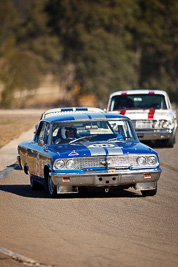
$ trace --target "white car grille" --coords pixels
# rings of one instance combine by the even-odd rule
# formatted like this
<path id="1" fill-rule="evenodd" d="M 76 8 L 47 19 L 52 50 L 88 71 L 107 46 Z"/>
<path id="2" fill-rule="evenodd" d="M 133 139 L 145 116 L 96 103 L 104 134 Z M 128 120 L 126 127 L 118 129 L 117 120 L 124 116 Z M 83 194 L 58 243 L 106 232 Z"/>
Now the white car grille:
<path id="1" fill-rule="evenodd" d="M 137 160 L 138 155 L 124 155 L 122 156 L 108 156 L 106 160 L 107 162 L 108 167 L 121 168 L 123 168 L 132 167 L 130 166 L 134 167 L 138 166 L 137 163 L 136 158 Z"/>
<path id="2" fill-rule="evenodd" d="M 154 120 L 132 120 L 133 124 L 135 129 L 153 129 L 153 126 L 156 121 Z"/>
<path id="3" fill-rule="evenodd" d="M 75 169 L 81 169 L 100 168 L 127 168 L 131 166 L 137 166 L 136 158 L 139 157 L 136 155 L 124 155 L 120 156 L 109 156 L 91 157 L 86 157 L 76 158 L 74 159 L 75 163 Z"/>
<path id="4" fill-rule="evenodd" d="M 105 161 L 105 157 L 103 156 L 99 156 L 101 157 L 86 157 L 76 158 L 75 160 L 76 164 L 76 168 L 78 169 L 93 168 L 98 168 L 103 167 L 105 166 L 101 163 Z"/>
<path id="5" fill-rule="evenodd" d="M 142 168 L 147 166 L 148 167 L 155 167 L 159 165 L 159 163 L 156 159 L 156 155 L 152 154 L 138 154 L 126 154 L 124 155 L 117 155 L 119 156 L 111 155 L 104 156 L 84 157 L 67 158 L 63 159 L 57 159 L 54 164 L 54 169 L 63 170 L 81 170 L 90 171 L 93 169 L 120 169 L 132 167 L 135 168 L 136 167 Z M 63 166 L 61 167 L 57 167 L 56 168 L 58 160 Z M 140 158 L 145 162 L 141 165 L 138 160 Z M 155 158 L 155 162 L 154 164 L 150 163 L 150 158 L 152 162 L 154 156 Z"/>

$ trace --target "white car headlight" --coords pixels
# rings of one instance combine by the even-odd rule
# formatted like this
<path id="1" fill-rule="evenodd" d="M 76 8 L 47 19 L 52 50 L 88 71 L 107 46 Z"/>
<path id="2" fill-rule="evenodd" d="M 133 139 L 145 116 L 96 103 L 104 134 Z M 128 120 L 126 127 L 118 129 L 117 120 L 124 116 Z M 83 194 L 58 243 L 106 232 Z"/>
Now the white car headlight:
<path id="1" fill-rule="evenodd" d="M 157 157 L 153 156 L 149 156 L 147 159 L 148 164 L 151 165 L 155 165 L 157 162 Z"/>
<path id="2" fill-rule="evenodd" d="M 137 161 L 136 159 L 138 165 L 141 166 L 155 166 L 158 162 L 157 156 L 156 155 L 152 155 L 148 156 L 150 155 L 144 155 L 146 156 L 141 156 L 137 157 Z"/>
<path id="3" fill-rule="evenodd" d="M 137 158 L 137 164 L 141 166 L 144 165 L 146 165 L 147 161 L 146 163 L 146 157 L 141 156 Z"/>
<path id="4" fill-rule="evenodd" d="M 63 160 L 59 159 L 55 161 L 54 166 L 56 169 L 60 169 L 64 168 L 65 164 Z"/>
<path id="5" fill-rule="evenodd" d="M 165 120 L 156 120 L 158 121 L 153 121 L 152 123 L 152 127 L 155 129 L 166 129 L 170 127 L 170 125 L 172 125 L 171 121 Z"/>
<path id="6" fill-rule="evenodd" d="M 69 169 L 74 169 L 75 167 L 75 163 L 73 159 L 69 159 L 66 163 L 66 167 Z"/>
<path id="7" fill-rule="evenodd" d="M 168 122 L 170 121 L 165 121 L 167 120 L 163 121 L 162 126 L 162 128 L 168 128 L 170 123 Z"/>

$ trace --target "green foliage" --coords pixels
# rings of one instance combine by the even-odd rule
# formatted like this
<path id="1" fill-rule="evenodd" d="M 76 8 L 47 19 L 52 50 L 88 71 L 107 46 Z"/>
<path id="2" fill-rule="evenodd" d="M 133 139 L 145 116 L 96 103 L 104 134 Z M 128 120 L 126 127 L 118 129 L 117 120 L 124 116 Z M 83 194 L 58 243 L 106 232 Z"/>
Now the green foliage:
<path id="1" fill-rule="evenodd" d="M 2 94 L 3 100 L 2 106 L 4 107 L 8 107 L 12 105 L 13 103 L 13 93 L 16 88 L 23 90 L 29 90 L 35 88 L 39 83 L 39 78 L 40 76 L 39 71 L 35 63 L 35 60 L 30 52 L 23 52 L 16 50 L 11 49 L 10 53 L 6 55 L 6 58 L 4 59 L 3 66 L 1 73 L 2 79 L 6 86 L 6 87 Z"/>
<path id="2" fill-rule="evenodd" d="M 39 70 L 42 74 L 51 73 L 57 74 L 58 70 L 58 67 L 61 55 L 62 48 L 60 44 L 57 36 L 51 34 L 51 30 L 47 25 L 48 17 L 44 10 L 44 5 L 46 1 L 42 0 L 39 0 L 33 4 L 25 21 L 23 22 L 16 35 L 17 43 L 21 50 L 31 51 L 36 59 L 36 63 Z"/>
<path id="3" fill-rule="evenodd" d="M 5 89 L 2 94 L 2 101 L 1 106 L 6 107 L 12 106 L 13 102 L 13 93 L 16 89 L 21 90 L 30 90 L 38 87 L 41 80 L 42 76 L 48 73 L 53 73 L 57 75 L 60 55 L 60 48 L 58 38 L 54 36 L 50 36 L 49 30 L 46 26 L 46 15 L 43 10 L 44 1 L 38 1 L 36 5 L 35 3 L 30 10 L 28 15 L 24 20 L 20 21 L 10 21 L 9 17 L 5 15 L 4 21 L 6 26 L 4 30 L 5 31 L 11 22 L 11 27 L 13 24 L 12 33 L 7 36 L 2 55 L 1 60 L 0 79 L 5 86 Z M 9 5 L 12 9 L 11 13 L 15 12 L 12 5 Z M 7 11 L 7 6 L 5 6 L 3 11 Z M 2 38 L 5 36 L 1 33 Z"/>
<path id="4" fill-rule="evenodd" d="M 137 45 L 142 48 L 142 54 L 140 60 L 141 71 L 139 79 L 139 84 L 143 87 L 155 88 L 162 89 L 168 91 L 171 95 L 178 96 L 177 91 L 178 91 L 178 82 L 176 70 L 178 69 L 178 41 L 177 37 L 178 31 L 177 32 L 178 26 L 178 2 L 173 0 L 168 1 L 164 0 L 151 0 L 149 1 L 139 0 L 140 12 L 138 18 L 137 16 L 139 27 L 136 27 L 136 31 Z"/>
<path id="5" fill-rule="evenodd" d="M 131 88 L 136 84 L 135 61 L 135 54 L 133 50 L 131 50 L 133 37 L 129 31 L 133 26 L 135 22 L 134 13 L 136 6 L 134 2 L 130 0 L 122 1 L 123 0 L 107 1 L 86 1 L 81 0 L 77 1 L 60 1 L 50 0 L 46 6 L 46 10 L 49 15 L 49 24 L 55 35 L 59 34 L 60 39 L 64 47 L 63 59 L 64 61 L 74 63 L 75 69 L 75 74 L 74 79 L 68 88 L 73 88 L 76 84 L 80 84 L 81 88 L 81 94 L 90 93 L 95 93 L 100 98 L 102 94 L 102 97 L 103 102 L 107 102 L 108 95 L 111 91 L 126 88 Z"/>
<path id="6" fill-rule="evenodd" d="M 14 0 L 0 0 L 0 83 L 4 84 L 5 88 L 1 105 L 11 106 L 13 92 L 17 89 L 28 90 L 36 88 L 43 77 L 49 73 L 56 77 L 63 88 L 70 91 L 78 84 L 80 88 L 80 94 L 93 93 L 97 95 L 102 106 L 106 105 L 109 94 L 116 90 L 139 88 L 156 88 L 166 90 L 174 99 L 178 98 L 178 80 L 177 76 L 178 62 L 178 2 L 174 0 L 134 0 L 67 0 L 63 1 L 53 0 L 29 0 L 21 6 Z"/>
<path id="7" fill-rule="evenodd" d="M 83 36 L 83 47 L 82 51 L 78 53 L 78 56 L 76 60 L 76 79 L 81 86 L 83 93 L 96 93 L 99 98 L 102 94 L 103 101 L 108 101 L 108 94 L 116 90 L 121 90 L 125 88 L 130 89 L 132 84 L 135 84 L 135 79 L 134 66 L 135 62 L 134 53 L 125 49 L 119 37 L 112 35 L 101 30 L 97 30 L 91 34 Z"/>
<path id="8" fill-rule="evenodd" d="M 10 1 L 6 1 L 0 0 L 0 26 L 1 24 L 0 31 L 0 83 L 6 84 L 5 85 L 5 89 L 2 96 L 2 103 L 6 102 L 5 97 L 7 96 L 5 95 L 10 95 L 11 93 L 12 88 L 8 88 L 7 82 L 8 83 L 9 82 L 11 78 L 7 69 L 8 68 L 10 67 L 10 63 L 8 67 L 7 66 L 7 58 L 10 52 L 14 50 L 15 44 L 15 38 L 13 33 L 15 26 L 17 22 L 17 18 L 15 10 L 11 2 Z"/>

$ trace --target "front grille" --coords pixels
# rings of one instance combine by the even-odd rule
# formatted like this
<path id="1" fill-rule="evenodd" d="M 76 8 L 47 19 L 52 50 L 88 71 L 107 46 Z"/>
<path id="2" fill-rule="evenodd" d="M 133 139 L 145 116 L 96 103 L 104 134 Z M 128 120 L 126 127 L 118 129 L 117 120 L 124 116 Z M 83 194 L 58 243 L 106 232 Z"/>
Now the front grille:
<path id="1" fill-rule="evenodd" d="M 132 120 L 133 124 L 135 129 L 153 129 L 153 126 L 156 121 L 154 120 Z"/>
<path id="2" fill-rule="evenodd" d="M 76 163 L 76 168 L 78 169 L 95 168 L 99 168 L 104 167 L 105 159 L 105 157 L 104 156 L 100 156 L 98 157 L 86 157 L 76 158 L 74 159 Z"/>
<path id="3" fill-rule="evenodd" d="M 127 154 L 123 155 L 117 155 L 119 156 L 111 155 L 104 156 L 82 157 L 68 158 L 62 159 L 58 159 L 55 161 L 63 161 L 64 165 L 61 169 L 55 167 L 55 162 L 54 165 L 54 169 L 57 170 L 57 169 L 61 171 L 68 170 L 85 170 L 90 171 L 96 169 L 125 169 L 131 167 L 135 168 L 140 167 L 138 168 L 153 167 L 158 166 L 159 163 L 157 162 L 153 165 L 149 162 L 147 158 L 152 157 L 157 157 L 153 154 L 144 154 L 140 155 L 136 154 Z M 140 166 L 138 163 L 138 159 L 140 156 L 146 158 L 146 162 L 145 164 Z"/>
<path id="4" fill-rule="evenodd" d="M 107 160 L 107 163 L 108 167 L 115 167 L 113 168 L 122 167 L 126 167 L 130 166 L 130 163 L 129 158 L 126 154 L 126 156 L 108 156 L 106 160 Z"/>
<path id="5" fill-rule="evenodd" d="M 136 160 L 137 156 L 135 155 L 123 155 L 121 156 L 105 156 L 93 157 L 89 157 L 73 158 L 73 159 L 75 162 L 75 169 L 83 169 L 102 168 L 127 168 L 131 166 L 137 166 L 137 164 Z"/>
<path id="6" fill-rule="evenodd" d="M 121 168 L 127 167 L 131 167 L 131 166 L 133 167 L 138 166 L 137 163 L 136 158 L 137 160 L 138 155 L 124 155 L 122 156 L 109 156 L 107 159 L 108 163 L 108 167 Z"/>

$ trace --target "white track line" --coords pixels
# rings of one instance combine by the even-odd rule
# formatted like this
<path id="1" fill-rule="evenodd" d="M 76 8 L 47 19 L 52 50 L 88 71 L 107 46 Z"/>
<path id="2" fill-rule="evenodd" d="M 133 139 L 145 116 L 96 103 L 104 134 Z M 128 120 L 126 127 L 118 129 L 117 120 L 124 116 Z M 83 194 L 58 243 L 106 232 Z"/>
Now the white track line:
<path id="1" fill-rule="evenodd" d="M 0 174 L 0 178 L 2 178 L 8 173 L 17 167 L 18 167 L 18 164 L 16 164 L 11 167 L 7 169 L 3 172 Z"/>
<path id="2" fill-rule="evenodd" d="M 13 252 L 2 247 L 0 247 L 0 252 L 8 256 L 14 260 L 21 263 L 29 266 L 42 267 L 53 267 L 57 265 L 46 265 L 33 260 L 29 258 L 23 256 L 19 254 Z"/>

